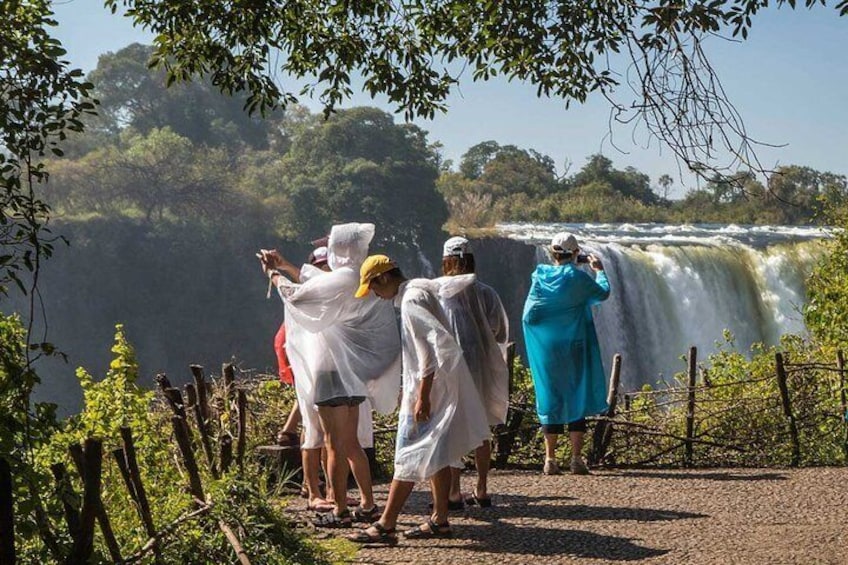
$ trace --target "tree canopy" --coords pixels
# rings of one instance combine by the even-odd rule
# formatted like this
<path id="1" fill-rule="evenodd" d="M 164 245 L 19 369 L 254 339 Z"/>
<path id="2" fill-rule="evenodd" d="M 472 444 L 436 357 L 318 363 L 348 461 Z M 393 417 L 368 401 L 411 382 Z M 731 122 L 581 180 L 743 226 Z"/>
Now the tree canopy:
<path id="1" fill-rule="evenodd" d="M 668 145 L 687 166 L 700 173 L 722 168 L 714 164 L 717 147 L 730 153 L 734 170 L 739 162 L 756 170 L 759 166 L 740 118 L 703 50 L 703 41 L 710 36 L 730 35 L 746 38 L 756 13 L 769 6 L 769 0 L 721 0 L 683 3 L 673 0 L 655 2 L 622 0 L 581 2 L 506 0 L 413 0 L 401 3 L 379 0 L 340 2 L 329 0 L 245 2 L 237 9 L 222 1 L 188 3 L 181 0 L 105 0 L 113 10 L 123 5 L 132 21 L 156 34 L 154 61 L 178 81 L 202 75 L 226 92 L 247 92 L 247 109 L 268 109 L 287 105 L 303 94 L 317 94 L 328 112 L 353 93 L 354 77 L 362 78 L 362 88 L 372 95 L 381 94 L 407 116 L 431 116 L 444 109 L 447 96 L 461 79 L 485 80 L 498 75 L 534 84 L 539 95 L 560 97 L 566 104 L 585 101 L 593 92 L 606 97 L 612 104 L 614 118 L 627 123 L 640 118 L 650 132 Z M 633 90 L 633 100 L 614 101 L 613 92 L 622 84 Z M 841 15 L 848 13 L 848 0 L 835 0 Z M 774 5 L 794 8 L 797 0 L 777 0 Z M 804 6 L 824 5 L 826 0 L 804 0 Z"/>
<path id="2" fill-rule="evenodd" d="M 100 102 L 98 111 L 102 119 L 93 125 L 113 134 L 129 125 L 144 135 L 154 129 L 166 127 L 194 142 L 208 145 L 233 146 L 240 143 L 255 147 L 267 147 L 269 131 L 282 113 L 264 117 L 250 116 L 243 110 L 245 99 L 243 94 L 228 96 L 222 94 L 204 77 L 189 83 L 168 84 L 166 73 L 161 69 L 151 69 L 147 64 L 155 52 L 152 46 L 135 43 L 116 51 L 101 55 L 96 68 L 87 77 L 95 86 L 94 94 Z"/>

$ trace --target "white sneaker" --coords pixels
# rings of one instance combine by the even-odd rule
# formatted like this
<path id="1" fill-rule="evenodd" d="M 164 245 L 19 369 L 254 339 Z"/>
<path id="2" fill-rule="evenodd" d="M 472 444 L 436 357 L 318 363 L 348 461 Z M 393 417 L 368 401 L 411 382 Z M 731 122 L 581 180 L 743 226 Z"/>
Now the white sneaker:
<path id="1" fill-rule="evenodd" d="M 587 466 L 581 457 L 576 457 L 571 459 L 570 466 L 570 470 L 572 474 L 577 475 L 586 475 L 590 474 L 589 470 Z"/>
<path id="2" fill-rule="evenodd" d="M 544 475 L 558 475 L 563 474 L 556 460 L 550 458 L 546 458 L 543 470 Z"/>

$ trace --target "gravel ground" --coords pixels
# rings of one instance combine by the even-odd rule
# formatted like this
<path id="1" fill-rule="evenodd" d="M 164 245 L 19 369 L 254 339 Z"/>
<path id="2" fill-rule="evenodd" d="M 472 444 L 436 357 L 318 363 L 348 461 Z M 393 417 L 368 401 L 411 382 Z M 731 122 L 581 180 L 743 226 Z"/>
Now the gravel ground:
<path id="1" fill-rule="evenodd" d="M 779 564 L 848 563 L 848 468 L 814 468 L 797 470 L 775 469 L 645 470 L 596 471 L 590 476 L 547 476 L 531 471 L 493 471 L 490 480 L 495 506 L 489 509 L 470 507 L 464 512 L 452 514 L 453 540 L 409 541 L 402 538 L 396 547 L 363 547 L 354 561 L 373 564 L 408 563 L 598 563 L 631 562 L 651 564 Z M 401 517 L 399 531 L 425 520 L 430 495 L 424 485 L 418 485 Z M 384 502 L 388 485 L 376 487 L 378 502 Z M 463 476 L 463 488 L 472 488 L 474 475 Z"/>

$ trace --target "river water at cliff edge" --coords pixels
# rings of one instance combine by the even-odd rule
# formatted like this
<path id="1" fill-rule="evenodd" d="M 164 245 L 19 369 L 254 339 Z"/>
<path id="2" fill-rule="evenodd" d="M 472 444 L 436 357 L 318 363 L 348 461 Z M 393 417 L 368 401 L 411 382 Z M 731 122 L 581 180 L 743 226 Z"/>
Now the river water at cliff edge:
<path id="1" fill-rule="evenodd" d="M 584 251 L 595 253 L 602 258 L 612 286 L 611 298 L 595 309 L 596 325 L 606 366 L 617 351 L 623 355 L 622 377 L 625 390 L 632 390 L 645 383 L 653 384 L 686 369 L 680 358 L 693 345 L 698 347 L 700 360 L 716 349 L 725 329 L 732 333 L 740 350 L 745 351 L 754 343 L 777 344 L 782 334 L 805 332 L 801 311 L 805 300 L 805 280 L 822 252 L 821 240 L 830 236 L 826 229 L 814 227 L 710 225 L 605 224 L 523 224 L 499 224 L 498 229 L 503 236 L 534 246 L 536 262 L 549 260 L 544 248 L 557 231 L 575 233 Z"/>

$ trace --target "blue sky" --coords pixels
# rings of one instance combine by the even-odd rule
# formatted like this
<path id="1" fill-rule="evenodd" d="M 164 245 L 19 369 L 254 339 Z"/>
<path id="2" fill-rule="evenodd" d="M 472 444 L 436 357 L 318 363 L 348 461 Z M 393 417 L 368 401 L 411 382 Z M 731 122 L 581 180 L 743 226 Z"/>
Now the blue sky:
<path id="1" fill-rule="evenodd" d="M 796 164 L 848 175 L 848 17 L 839 18 L 833 7 L 808 10 L 769 9 L 757 14 L 749 40 L 735 43 L 711 38 L 707 49 L 731 99 L 742 116 L 750 136 L 781 148 L 760 148 L 758 155 L 765 166 Z M 615 146 L 609 140 L 609 106 L 600 96 L 566 110 L 562 100 L 537 98 L 533 86 L 497 80 L 486 83 L 463 82 L 449 101 L 449 111 L 431 120 L 415 120 L 418 125 L 429 132 L 429 140 L 442 142 L 444 156 L 457 162 L 471 145 L 487 140 L 534 149 L 553 158 L 561 172 L 569 160 L 575 172 L 590 154 L 601 152 L 611 159 L 617 168 L 632 166 L 649 175 L 654 183 L 663 172 L 673 176 L 677 195 L 697 184 L 692 175 L 680 175 L 673 154 L 653 141 L 648 144 L 644 132 L 620 126 L 611 131 Z M 132 26 L 129 20 L 106 11 L 99 0 L 66 0 L 53 3 L 59 25 L 55 33 L 67 50 L 70 62 L 88 72 L 96 66 L 99 54 L 117 50 L 133 42 L 151 43 L 151 35 Z M 348 105 L 374 105 L 392 111 L 386 104 L 358 93 Z M 319 105 L 308 100 L 301 101 L 317 112 Z"/>

